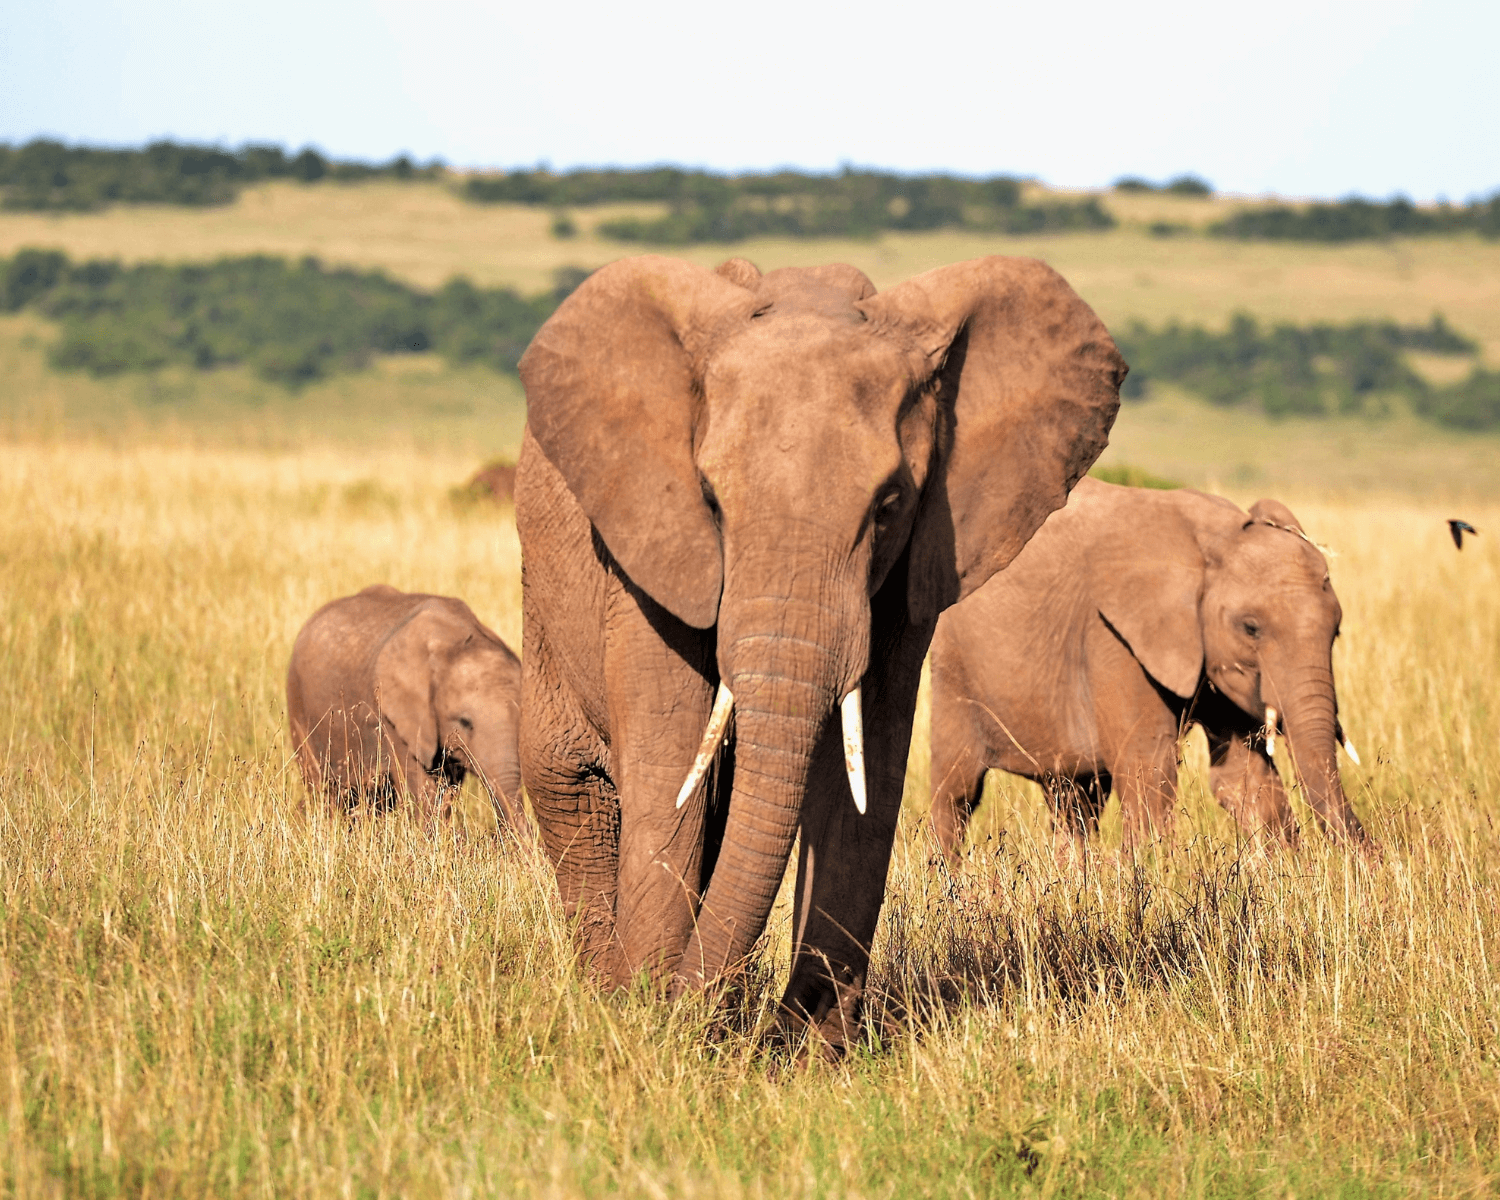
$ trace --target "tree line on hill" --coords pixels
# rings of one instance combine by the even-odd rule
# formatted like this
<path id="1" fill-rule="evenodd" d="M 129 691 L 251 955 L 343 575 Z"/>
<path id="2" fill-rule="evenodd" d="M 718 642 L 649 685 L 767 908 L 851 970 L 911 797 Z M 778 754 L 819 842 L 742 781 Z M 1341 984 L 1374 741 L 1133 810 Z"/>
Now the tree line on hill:
<path id="1" fill-rule="evenodd" d="M 1208 182 L 1193 174 L 1182 174 L 1162 184 L 1155 184 L 1141 177 L 1135 176 L 1126 176 L 1114 181 L 1113 190 L 1123 193 L 1160 193 L 1179 196 L 1204 197 L 1213 195 L 1213 188 Z"/>
<path id="2" fill-rule="evenodd" d="M 949 175 L 912 175 L 848 168 L 832 175 L 789 170 L 733 175 L 655 166 L 643 170 L 514 171 L 503 175 L 470 177 L 462 194 L 477 203 L 513 203 L 562 209 L 628 202 L 667 203 L 668 213 L 651 217 L 624 217 L 599 223 L 597 233 L 614 240 L 670 245 L 735 242 L 752 237 L 871 237 L 885 231 L 923 231 L 948 228 L 1014 233 L 1109 229 L 1116 221 L 1095 199 L 1023 203 L 1021 180 L 1007 175 L 975 179 Z"/>
<path id="3" fill-rule="evenodd" d="M 558 173 L 542 168 L 466 177 L 459 193 L 474 203 L 511 203 L 548 207 L 557 212 L 553 232 L 565 238 L 577 230 L 566 209 L 624 202 L 664 202 L 669 211 L 655 217 L 623 217 L 599 223 L 597 233 L 619 241 L 668 245 L 738 241 L 752 237 L 872 237 L 886 231 L 957 229 L 1014 234 L 1110 229 L 1118 222 L 1097 198 L 1023 202 L 1022 181 L 1009 175 L 973 178 L 944 174 L 914 175 L 848 168 L 831 175 L 791 170 L 735 175 L 659 166 L 636 169 L 583 169 Z M 292 155 L 276 145 L 248 145 L 237 149 L 159 141 L 140 148 L 69 146 L 52 139 L 37 139 L 16 148 L 0 142 L 0 209 L 92 211 L 118 202 L 199 206 L 229 203 L 248 184 L 281 178 L 300 182 L 433 179 L 447 176 L 439 160 L 420 166 L 404 155 L 380 164 L 328 158 L 310 146 Z M 1330 242 L 1477 232 L 1488 238 L 1500 237 L 1499 193 L 1461 206 L 1419 207 L 1399 196 L 1383 203 L 1354 197 L 1332 202 L 1246 208 L 1209 227 L 1210 234 L 1226 238 Z M 1114 191 L 1211 196 L 1212 186 L 1194 175 L 1182 175 L 1158 185 L 1134 175 L 1115 181 Z M 1158 222 L 1153 233 L 1187 232 L 1187 227 Z"/>
<path id="4" fill-rule="evenodd" d="M 512 374 L 521 355 L 543 321 L 588 273 L 580 268 L 560 268 L 552 291 L 527 298 L 508 288 L 481 288 L 461 277 L 428 294 L 374 271 L 326 268 L 310 257 L 294 264 L 269 256 L 226 258 L 202 265 L 148 263 L 130 266 L 103 260 L 74 263 L 56 251 L 24 250 L 0 264 L 0 311 L 34 310 L 58 322 L 62 332 L 49 353 L 54 367 L 102 376 L 180 364 L 200 369 L 243 364 L 268 380 L 292 389 L 337 372 L 364 368 L 373 354 L 437 352 L 455 363 L 478 363 Z"/>
<path id="5" fill-rule="evenodd" d="M 1332 243 L 1416 236 L 1449 235 L 1473 231 L 1488 239 L 1500 238 L 1500 191 L 1485 199 L 1475 200 L 1461 207 L 1446 204 L 1421 209 L 1400 195 L 1384 203 L 1356 197 L 1298 207 L 1279 205 L 1243 209 L 1208 228 L 1211 235 L 1246 240 L 1282 240 Z"/>
<path id="6" fill-rule="evenodd" d="M 1131 369 L 1120 394 L 1127 401 L 1144 398 L 1156 381 L 1172 382 L 1218 406 L 1256 405 L 1270 416 L 1349 414 L 1381 415 L 1392 397 L 1404 400 L 1416 413 L 1448 427 L 1472 430 L 1500 428 L 1500 374 L 1475 365 L 1467 379 L 1441 388 L 1430 384 L 1406 362 L 1406 350 L 1453 356 L 1474 356 L 1479 348 L 1436 314 L 1427 325 L 1402 325 L 1392 322 L 1358 321 L 1343 325 L 1326 324 L 1264 326 L 1247 314 L 1237 314 L 1223 333 L 1175 324 L 1155 330 L 1137 321 L 1115 336 Z"/>
<path id="7" fill-rule="evenodd" d="M 74 262 L 58 251 L 24 250 L 0 264 L 0 312 L 30 309 L 57 322 L 61 330 L 49 353 L 54 367 L 102 376 L 178 365 L 201 369 L 243 364 L 266 379 L 292 389 L 341 371 L 360 370 L 378 353 L 438 353 L 455 363 L 476 363 L 511 374 L 535 331 L 589 272 L 573 266 L 558 270 L 552 290 L 528 298 L 509 288 L 481 288 L 460 277 L 434 292 L 421 291 L 377 272 L 325 267 L 310 258 L 294 263 L 268 256 L 225 258 L 205 264 Z M 1157 330 L 1136 322 L 1116 335 L 1131 369 L 1121 394 L 1127 401 L 1141 399 L 1158 382 L 1172 382 L 1218 406 L 1256 405 L 1272 416 L 1356 413 L 1379 415 L 1394 397 L 1438 423 L 1462 429 L 1500 429 L 1500 373 L 1476 367 L 1465 381 L 1445 387 L 1430 386 L 1405 360 L 1408 351 L 1471 357 L 1478 347 L 1436 315 L 1426 326 L 1382 322 L 1267 326 L 1241 314 L 1223 332 L 1173 325 Z"/>
<path id="8" fill-rule="evenodd" d="M 0 143 L 0 207 L 13 210 L 93 211 L 114 203 L 151 203 L 196 206 L 218 205 L 232 201 L 244 185 L 266 180 L 289 179 L 310 183 L 325 179 L 353 181 L 373 178 L 410 179 L 435 177 L 441 173 L 441 163 L 418 166 L 404 155 L 383 164 L 330 160 L 310 146 L 291 156 L 275 145 L 248 145 L 236 150 L 159 141 L 140 149 L 68 146 L 56 140 L 38 139 L 16 148 Z"/>

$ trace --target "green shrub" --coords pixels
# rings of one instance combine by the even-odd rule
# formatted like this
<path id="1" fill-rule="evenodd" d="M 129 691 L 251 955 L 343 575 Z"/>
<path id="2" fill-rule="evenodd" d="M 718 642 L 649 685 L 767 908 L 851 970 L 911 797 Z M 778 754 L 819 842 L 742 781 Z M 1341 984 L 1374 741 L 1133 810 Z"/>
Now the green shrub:
<path id="1" fill-rule="evenodd" d="M 1384 203 L 1353 197 L 1330 203 L 1315 203 L 1298 208 L 1282 205 L 1243 210 L 1210 227 L 1210 233 L 1224 238 L 1330 242 L 1334 243 L 1404 236 L 1423 236 L 1453 234 L 1473 230 L 1488 238 L 1500 237 L 1500 191 L 1485 201 L 1475 201 L 1462 208 L 1444 204 L 1433 208 L 1419 208 L 1400 195 Z"/>
<path id="2" fill-rule="evenodd" d="M 0 278 L 0 309 L 9 312 L 16 311 L 56 286 L 67 266 L 66 256 L 59 252 L 23 249 L 5 265 L 4 273 Z"/>
<path id="3" fill-rule="evenodd" d="M 1090 476 L 1107 483 L 1132 487 L 1162 490 L 1172 490 L 1186 486 L 1180 482 L 1156 475 L 1141 468 L 1129 465 L 1096 466 L 1089 471 Z"/>
<path id="4" fill-rule="evenodd" d="M 1189 196 L 1209 196 L 1213 194 L 1213 189 L 1207 182 L 1200 178 L 1191 174 L 1182 174 L 1169 181 L 1162 190 L 1174 195 Z"/>
<path id="5" fill-rule="evenodd" d="M 1138 176 L 1127 176 L 1117 179 L 1113 185 L 1113 190 L 1124 193 L 1163 193 L 1182 196 L 1208 196 L 1213 194 L 1212 186 L 1199 177 L 1191 174 L 1182 174 L 1160 185 Z"/>
<path id="6" fill-rule="evenodd" d="M 1500 423 L 1487 408 L 1490 392 L 1482 371 L 1458 388 L 1433 389 L 1405 362 L 1404 351 L 1415 350 L 1454 355 L 1472 355 L 1478 346 L 1435 315 L 1427 325 L 1402 326 L 1391 322 L 1355 322 L 1342 326 L 1327 324 L 1261 326 L 1253 317 L 1239 313 L 1222 334 L 1177 324 L 1155 330 L 1136 322 L 1115 337 L 1131 368 L 1120 393 L 1127 402 L 1145 397 L 1155 381 L 1172 381 L 1218 406 L 1253 404 L 1272 416 L 1382 412 L 1381 397 L 1401 396 L 1417 411 L 1446 423 L 1474 429 Z"/>
<path id="7" fill-rule="evenodd" d="M 1500 428 L 1500 373 L 1476 367 L 1468 379 L 1450 387 L 1436 390 L 1421 398 L 1417 406 L 1419 412 L 1440 424 L 1453 428 L 1468 430 L 1490 430 Z"/>
<path id="8" fill-rule="evenodd" d="M 373 353 L 419 353 L 435 350 L 454 362 L 476 362 L 511 373 L 537 328 L 588 273 L 578 268 L 562 268 L 551 291 L 528 299 L 507 288 L 480 289 L 465 279 L 452 280 L 435 294 L 423 293 L 376 272 L 325 269 L 313 258 L 294 264 L 262 255 L 195 265 L 144 264 L 130 267 L 99 260 L 73 265 L 61 253 L 26 250 L 0 265 L 0 296 L 7 311 L 30 306 L 61 323 L 61 335 L 50 352 L 55 367 L 107 375 L 180 364 L 202 369 L 231 364 L 246 364 L 264 378 L 294 388 L 337 371 L 362 368 Z"/>
<path id="9" fill-rule="evenodd" d="M 972 179 L 946 175 L 912 176 L 849 169 L 829 175 L 790 171 L 735 176 L 659 167 L 641 170 L 581 171 L 557 174 L 542 169 L 470 178 L 462 193 L 473 202 L 544 205 L 557 209 L 616 202 L 665 201 L 670 211 L 657 218 L 623 218 L 599 224 L 598 233 L 615 240 L 666 245 L 735 242 L 754 237 L 872 237 L 886 230 L 921 231 L 951 227 L 1017 233 L 1113 227 L 1114 220 L 1094 199 L 1022 206 L 1020 181 L 1006 176 Z"/>
<path id="10" fill-rule="evenodd" d="M 52 139 L 38 139 L 17 148 L 0 145 L 0 207 L 27 210 L 93 210 L 115 203 L 157 203 L 196 206 L 222 204 L 234 199 L 242 185 L 266 179 L 291 178 L 311 183 L 324 178 L 353 180 L 376 177 L 403 179 L 434 176 L 441 168 L 436 163 L 419 169 L 404 155 L 385 165 L 331 161 L 309 146 L 291 159 L 278 146 L 248 145 L 237 151 L 160 141 L 137 150 L 65 145 Z"/>

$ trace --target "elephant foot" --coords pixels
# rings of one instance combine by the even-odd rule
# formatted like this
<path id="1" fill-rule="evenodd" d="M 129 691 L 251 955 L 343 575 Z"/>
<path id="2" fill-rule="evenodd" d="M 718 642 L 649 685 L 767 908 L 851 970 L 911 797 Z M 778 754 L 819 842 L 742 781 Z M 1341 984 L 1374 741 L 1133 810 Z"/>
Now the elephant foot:
<path id="1" fill-rule="evenodd" d="M 772 1035 L 773 1044 L 794 1048 L 798 1062 L 816 1060 L 839 1062 L 861 1034 L 864 977 L 846 969 L 836 971 L 842 978 L 833 978 L 823 963 L 817 971 L 795 971 L 780 1004 L 776 1027 Z"/>

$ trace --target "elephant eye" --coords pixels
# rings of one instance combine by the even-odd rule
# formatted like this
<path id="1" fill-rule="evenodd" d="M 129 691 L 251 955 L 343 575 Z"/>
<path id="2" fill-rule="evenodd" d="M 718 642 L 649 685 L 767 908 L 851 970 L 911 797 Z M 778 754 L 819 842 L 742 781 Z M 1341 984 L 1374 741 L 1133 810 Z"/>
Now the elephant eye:
<path id="1" fill-rule="evenodd" d="M 1244 633 L 1250 638 L 1255 639 L 1259 637 L 1261 632 L 1261 627 L 1259 622 L 1253 618 L 1246 617 L 1241 619 L 1241 627 Z"/>
<path id="2" fill-rule="evenodd" d="M 711 513 L 716 524 L 720 524 L 721 514 L 720 506 L 714 489 L 708 479 L 700 473 L 699 478 L 702 496 Z"/>
<path id="3" fill-rule="evenodd" d="M 875 506 L 875 518 L 878 523 L 885 523 L 895 516 L 901 504 L 902 494 L 898 488 L 893 488 L 877 498 Z"/>

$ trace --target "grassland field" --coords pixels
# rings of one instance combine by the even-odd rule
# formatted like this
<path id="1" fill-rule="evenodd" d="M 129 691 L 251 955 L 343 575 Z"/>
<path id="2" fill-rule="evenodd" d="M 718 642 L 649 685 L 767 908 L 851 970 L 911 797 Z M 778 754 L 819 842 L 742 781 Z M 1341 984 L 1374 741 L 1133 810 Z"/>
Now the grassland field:
<path id="1" fill-rule="evenodd" d="M 1325 545 L 1346 617 L 1335 655 L 1342 713 L 1365 765 L 1345 764 L 1346 787 L 1386 852 L 1368 864 L 1310 838 L 1297 855 L 1252 856 L 1208 797 L 1202 737 L 1187 741 L 1180 836 L 1134 865 L 1116 859 L 1117 816 L 1088 872 L 1059 872 L 1033 786 L 992 776 L 967 865 L 951 875 L 936 864 L 926 832 L 925 696 L 912 749 L 907 804 L 876 950 L 868 1040 L 843 1065 L 796 1068 L 758 1048 L 788 950 L 787 906 L 779 903 L 752 984 L 728 1014 L 599 992 L 575 971 L 547 869 L 527 847 L 491 837 L 484 802 L 470 789 L 452 826 L 433 839 L 401 815 L 351 826 L 309 809 L 289 759 L 282 686 L 292 636 L 318 603 L 376 581 L 462 596 L 511 644 L 520 645 L 519 553 L 509 510 L 457 502 L 450 491 L 487 455 L 515 450 L 524 408 L 513 380 L 408 358 L 287 395 L 238 371 L 95 380 L 46 368 L 47 325 L 19 315 L 0 319 L 0 1116 L 0 1191 L 21 1196 L 994 1196 L 1491 1195 L 1500 1183 L 1500 681 L 1500 439 L 1440 433 L 1409 418 L 1274 422 L 1168 394 L 1122 411 L 1109 456 L 1249 500 L 1277 494 Z M 932 264 L 996 250 L 1047 256 L 1111 319 L 1215 319 L 1241 307 L 1264 315 L 1446 317 L 1496 353 L 1500 247 L 1469 240 L 1343 249 L 1230 247 L 1201 238 L 1149 239 L 1115 197 L 1126 227 L 1095 239 L 885 238 L 873 243 L 734 247 L 764 266 L 847 258 L 886 284 Z M 555 264 L 602 262 L 615 248 L 547 236 L 547 213 L 466 208 L 436 187 L 263 188 L 223 211 L 123 210 L 67 219 L 0 215 L 0 254 L 22 244 L 133 258 L 312 252 L 434 284 L 456 271 L 539 290 Z M 1483 531 L 1456 553 L 1442 520 L 1458 514 Z"/>

